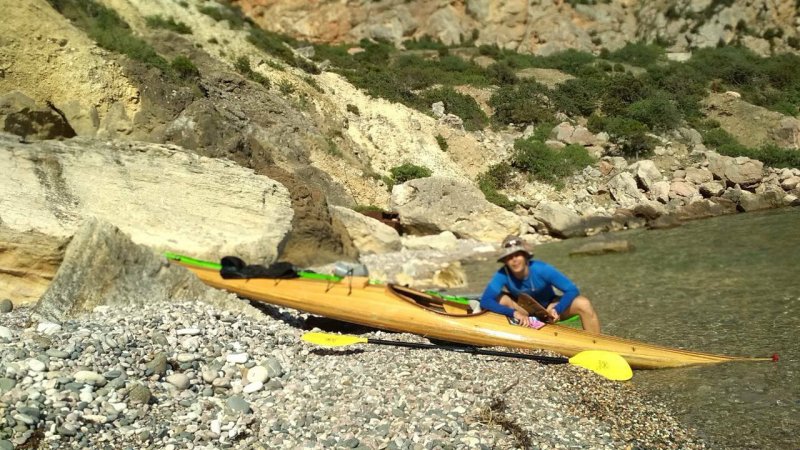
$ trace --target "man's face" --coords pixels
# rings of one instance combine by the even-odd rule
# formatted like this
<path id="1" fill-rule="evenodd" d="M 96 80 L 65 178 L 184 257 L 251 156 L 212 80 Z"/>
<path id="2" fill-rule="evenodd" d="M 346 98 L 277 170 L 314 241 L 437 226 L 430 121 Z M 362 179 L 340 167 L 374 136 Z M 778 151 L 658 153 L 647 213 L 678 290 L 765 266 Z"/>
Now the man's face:
<path id="1" fill-rule="evenodd" d="M 506 257 L 505 262 L 511 271 L 516 273 L 523 270 L 527 261 L 526 257 L 524 252 L 520 251 L 521 252 L 516 252 Z"/>

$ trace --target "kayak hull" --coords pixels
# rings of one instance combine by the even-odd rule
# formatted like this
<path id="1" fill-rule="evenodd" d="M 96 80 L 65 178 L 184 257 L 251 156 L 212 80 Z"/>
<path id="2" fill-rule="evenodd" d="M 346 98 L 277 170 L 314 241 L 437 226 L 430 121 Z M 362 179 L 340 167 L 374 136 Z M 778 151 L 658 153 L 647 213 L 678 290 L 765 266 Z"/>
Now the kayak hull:
<path id="1" fill-rule="evenodd" d="M 408 288 L 386 284 L 371 284 L 366 277 L 349 277 L 339 280 L 328 280 L 297 278 L 287 279 L 223 279 L 218 270 L 174 261 L 193 272 L 206 284 L 255 301 L 292 308 L 338 320 L 386 330 L 411 333 L 434 339 L 479 346 L 499 346 L 523 349 L 546 349 L 570 357 L 585 350 L 602 350 L 618 353 L 635 369 L 668 368 L 717 363 L 735 360 L 764 360 L 769 358 L 742 358 L 669 348 L 602 334 L 596 334 L 557 324 L 548 324 L 538 330 L 511 324 L 506 316 L 487 311 L 475 312 L 465 305 L 446 302 L 438 297 Z"/>

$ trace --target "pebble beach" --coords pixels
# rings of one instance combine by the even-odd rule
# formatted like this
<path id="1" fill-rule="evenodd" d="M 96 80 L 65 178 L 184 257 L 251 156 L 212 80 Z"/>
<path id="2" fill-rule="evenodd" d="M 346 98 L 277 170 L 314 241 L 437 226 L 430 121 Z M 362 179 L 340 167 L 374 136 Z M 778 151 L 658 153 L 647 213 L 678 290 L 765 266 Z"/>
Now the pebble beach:
<path id="1" fill-rule="evenodd" d="M 0 316 L 0 448 L 186 449 L 331 448 L 389 449 L 521 449 L 626 448 L 703 449 L 703 441 L 670 415 L 667 407 L 641 395 L 632 383 L 614 382 L 572 365 L 543 365 L 534 361 L 424 349 L 411 349 L 365 344 L 323 349 L 300 339 L 308 330 L 308 316 L 290 309 L 262 307 L 263 317 L 251 317 L 198 302 L 148 304 L 144 307 L 99 306 L 93 313 L 57 324 L 38 320 L 31 308 L 18 308 Z M 371 331 L 361 336 L 391 340 L 428 342 L 415 335 Z"/>

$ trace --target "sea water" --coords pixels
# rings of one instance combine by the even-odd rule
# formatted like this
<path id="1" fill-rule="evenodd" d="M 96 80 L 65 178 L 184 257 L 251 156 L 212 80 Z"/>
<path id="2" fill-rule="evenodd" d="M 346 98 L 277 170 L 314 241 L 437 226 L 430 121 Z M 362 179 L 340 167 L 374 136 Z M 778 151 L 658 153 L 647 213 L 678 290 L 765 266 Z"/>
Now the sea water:
<path id="1" fill-rule="evenodd" d="M 569 276 L 592 301 L 601 319 L 604 333 L 687 349 L 734 355 L 763 356 L 779 355 L 779 362 L 743 362 L 679 369 L 636 371 L 632 383 L 671 406 L 677 417 L 708 441 L 711 448 L 800 448 L 800 306 L 800 208 L 783 209 L 732 215 L 690 222 L 676 228 L 663 230 L 636 230 L 540 245 L 535 250 L 535 257 L 552 264 Z M 570 251 L 589 241 L 625 239 L 635 246 L 633 251 L 595 256 L 569 256 Z M 498 265 L 491 261 L 465 264 L 469 283 L 464 292 L 479 292 Z"/>

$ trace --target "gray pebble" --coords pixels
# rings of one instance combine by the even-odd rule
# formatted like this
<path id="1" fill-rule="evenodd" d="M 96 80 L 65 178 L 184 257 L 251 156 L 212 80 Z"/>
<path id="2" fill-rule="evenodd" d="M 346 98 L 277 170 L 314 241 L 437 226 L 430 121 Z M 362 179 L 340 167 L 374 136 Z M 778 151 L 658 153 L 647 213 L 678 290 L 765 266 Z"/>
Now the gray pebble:
<path id="1" fill-rule="evenodd" d="M 247 413 L 251 412 L 250 405 L 245 399 L 240 396 L 232 396 L 226 401 L 226 405 L 231 411 L 239 413 Z"/>
<path id="2" fill-rule="evenodd" d="M 9 299 L 3 299 L 0 303 L 0 313 L 9 313 L 13 311 L 13 306 L 14 308 L 13 302 Z"/>

